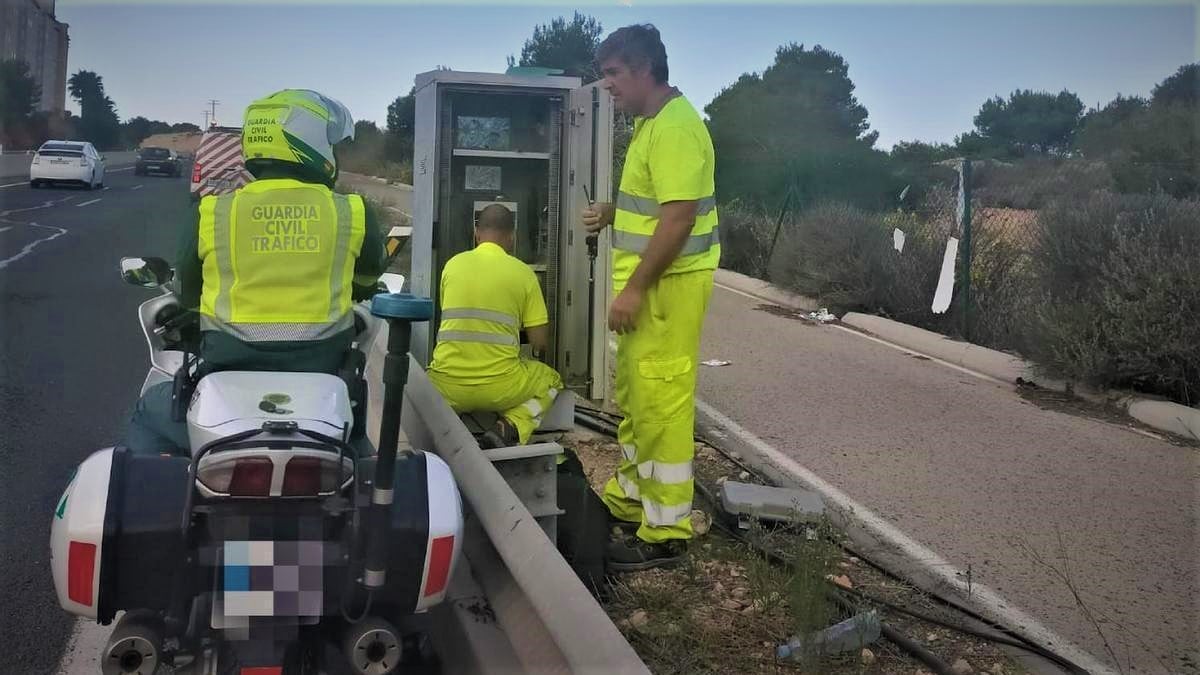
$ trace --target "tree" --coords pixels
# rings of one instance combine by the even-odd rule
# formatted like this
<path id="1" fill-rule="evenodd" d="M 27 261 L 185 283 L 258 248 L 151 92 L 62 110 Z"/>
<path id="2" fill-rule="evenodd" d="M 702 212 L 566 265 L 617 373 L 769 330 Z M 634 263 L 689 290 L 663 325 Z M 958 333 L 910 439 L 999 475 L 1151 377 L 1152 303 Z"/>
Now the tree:
<path id="1" fill-rule="evenodd" d="M 81 109 L 81 118 L 78 131 L 84 139 L 91 142 L 100 149 L 112 149 L 120 143 L 120 124 L 113 101 L 105 93 L 102 77 L 92 71 L 80 70 L 71 76 L 68 81 L 68 90 L 71 96 L 79 102 Z"/>
<path id="2" fill-rule="evenodd" d="M 901 192 L 905 195 L 901 206 L 910 207 L 923 204 L 930 188 L 938 184 L 950 184 L 956 175 L 955 169 L 943 165 L 939 163 L 961 155 L 955 146 L 943 143 L 927 143 L 920 141 L 895 143 L 889 155 L 893 172 L 905 188 Z"/>
<path id="3" fill-rule="evenodd" d="M 1128 144 L 1129 133 L 1138 118 L 1145 114 L 1148 108 L 1148 102 L 1140 97 L 1126 97 L 1119 95 L 1114 100 L 1102 108 L 1092 109 L 1083 117 L 1073 140 L 1074 147 L 1086 158 L 1092 159 L 1112 156 Z"/>
<path id="4" fill-rule="evenodd" d="M 414 148 L 415 114 L 415 87 L 406 95 L 398 97 L 388 106 L 386 123 L 387 127 L 386 149 L 385 153 L 388 158 L 398 162 L 412 161 Z"/>
<path id="5" fill-rule="evenodd" d="M 1027 90 L 1019 90 L 1012 93 L 1007 100 L 995 97 L 985 102 L 974 119 L 975 129 L 986 145 L 1005 149 L 1013 156 L 1022 156 L 1031 151 L 1040 154 L 1062 153 L 1068 149 L 1084 108 L 1078 96 L 1065 90 L 1057 94 Z"/>
<path id="6" fill-rule="evenodd" d="M 1153 193 L 1164 192 L 1176 198 L 1189 198 L 1200 196 L 1200 111 L 1197 106 L 1184 103 L 1153 104 L 1130 124 L 1119 150 L 1112 160 L 1113 176 L 1119 191 L 1133 193 Z"/>
<path id="7" fill-rule="evenodd" d="M 37 103 L 42 98 L 42 88 L 29 73 L 29 63 L 15 59 L 0 60 L 0 130 L 15 130 L 28 124 L 37 109 Z"/>
<path id="8" fill-rule="evenodd" d="M 153 135 L 171 133 L 171 126 L 164 122 L 155 120 L 153 121 L 141 116 L 136 116 L 121 125 L 122 144 L 128 148 L 136 148 L 147 138 Z"/>
<path id="9" fill-rule="evenodd" d="M 810 50 L 794 43 L 779 47 L 773 64 L 760 74 L 745 74 L 725 89 L 705 108 L 716 153 L 716 182 L 720 199 L 742 198 L 773 208 L 783 202 L 788 191 L 795 191 L 793 205 L 807 206 L 821 200 L 835 199 L 870 207 L 884 206 L 898 193 L 895 178 L 888 173 L 887 155 L 873 148 L 878 133 L 869 131 L 867 110 L 856 99 L 844 58 L 817 45 Z"/>
<path id="10" fill-rule="evenodd" d="M 569 24 L 564 17 L 555 18 L 548 24 L 535 26 L 532 37 L 524 42 L 518 65 L 524 67 L 543 67 L 561 69 L 566 75 L 580 77 L 588 81 L 597 79 L 594 64 L 595 52 L 599 45 L 603 26 L 593 17 L 576 12 Z M 508 60 L 510 67 L 514 65 L 515 60 L 510 56 Z"/>
<path id="11" fill-rule="evenodd" d="M 30 74 L 28 65 L 23 61 L 13 59 L 0 62 L 0 144 L 9 143 L 27 144 L 31 125 L 41 94 L 40 86 Z"/>
<path id="12" fill-rule="evenodd" d="M 1200 101 L 1200 63 L 1194 63 L 1180 67 L 1176 73 L 1170 76 L 1156 86 L 1152 91 L 1151 100 L 1152 104 L 1158 106 L 1180 103 L 1191 105 L 1197 105 Z"/>
<path id="13" fill-rule="evenodd" d="M 184 122 L 182 123 L 177 123 L 170 126 L 170 133 L 197 133 L 201 131 L 200 127 L 193 123 Z"/>
<path id="14" fill-rule="evenodd" d="M 902 141 L 895 144 L 889 154 L 890 158 L 899 164 L 916 166 L 927 165 L 953 158 L 958 154 L 956 148 L 951 145 L 943 143 L 928 143 L 920 141 Z"/>
<path id="15" fill-rule="evenodd" d="M 1104 160 L 1111 169 L 1116 189 L 1126 193 L 1166 193 L 1177 198 L 1192 198 L 1200 196 L 1200 94 L 1197 90 L 1200 64 L 1190 64 L 1182 67 L 1155 86 L 1150 99 L 1119 96 L 1104 107 L 1089 111 L 1082 121 L 1073 144 L 1085 158 Z"/>

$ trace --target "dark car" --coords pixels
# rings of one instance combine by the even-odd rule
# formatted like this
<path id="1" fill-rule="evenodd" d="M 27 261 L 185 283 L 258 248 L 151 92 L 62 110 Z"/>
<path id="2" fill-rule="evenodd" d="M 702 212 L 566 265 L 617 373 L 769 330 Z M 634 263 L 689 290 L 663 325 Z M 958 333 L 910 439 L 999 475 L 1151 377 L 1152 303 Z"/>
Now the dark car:
<path id="1" fill-rule="evenodd" d="M 178 177 L 182 175 L 182 162 L 174 151 L 166 148 L 146 147 L 139 151 L 135 168 L 135 175 L 147 175 L 155 173 Z"/>

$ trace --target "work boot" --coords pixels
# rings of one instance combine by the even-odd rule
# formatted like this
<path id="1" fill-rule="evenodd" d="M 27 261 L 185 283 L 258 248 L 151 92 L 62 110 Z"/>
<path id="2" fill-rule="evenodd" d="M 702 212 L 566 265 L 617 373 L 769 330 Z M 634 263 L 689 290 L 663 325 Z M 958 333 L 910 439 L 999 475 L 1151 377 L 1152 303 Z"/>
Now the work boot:
<path id="1" fill-rule="evenodd" d="M 610 511 L 607 518 L 611 536 L 616 539 L 622 538 L 626 536 L 633 535 L 640 526 L 640 522 L 636 522 L 619 519 L 613 516 Z"/>
<path id="2" fill-rule="evenodd" d="M 644 570 L 659 567 L 675 566 L 681 562 L 686 554 L 686 540 L 670 540 L 660 543 L 645 542 L 634 534 L 610 540 L 607 550 L 607 566 L 609 571 L 618 573 Z"/>
<path id="3" fill-rule="evenodd" d="M 492 430 L 503 441 L 506 446 L 514 446 L 520 443 L 519 432 L 515 426 L 501 415 L 497 420 Z"/>
<path id="4" fill-rule="evenodd" d="M 489 429 L 483 432 L 479 438 L 479 444 L 482 449 L 493 449 L 505 447 L 506 443 L 494 430 Z"/>

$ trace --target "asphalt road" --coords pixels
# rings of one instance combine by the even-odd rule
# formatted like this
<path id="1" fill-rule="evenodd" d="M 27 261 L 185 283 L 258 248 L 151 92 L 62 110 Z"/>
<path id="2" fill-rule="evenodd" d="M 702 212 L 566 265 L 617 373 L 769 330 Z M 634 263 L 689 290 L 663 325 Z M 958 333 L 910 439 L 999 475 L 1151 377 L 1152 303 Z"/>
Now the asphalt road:
<path id="1" fill-rule="evenodd" d="M 1109 648 L 1125 673 L 1200 673 L 1200 540 L 1197 510 L 1200 481 L 1200 449 L 1174 445 L 1107 423 L 1042 409 L 1021 399 L 1010 386 L 996 384 L 832 327 L 777 316 L 756 309 L 760 302 L 718 287 L 707 318 L 701 358 L 731 360 L 729 367 L 702 368 L 699 398 L 956 567 L 1098 659 L 1115 667 Z M 1074 585 L 1092 617 L 1087 617 L 1069 588 Z"/>
<path id="2" fill-rule="evenodd" d="M 74 620 L 57 606 L 49 569 L 49 528 L 52 511 L 75 465 L 91 452 L 118 441 L 147 369 L 147 350 L 136 317 L 136 306 L 154 293 L 122 283 L 117 265 L 121 256 L 159 256 L 173 258 L 178 226 L 190 217 L 187 178 L 138 177 L 118 164 L 111 164 L 105 190 L 55 189 L 31 190 L 26 183 L 0 189 L 0 633 L 6 640 L 0 659 L 0 672 L 27 675 L 54 672 Z"/>

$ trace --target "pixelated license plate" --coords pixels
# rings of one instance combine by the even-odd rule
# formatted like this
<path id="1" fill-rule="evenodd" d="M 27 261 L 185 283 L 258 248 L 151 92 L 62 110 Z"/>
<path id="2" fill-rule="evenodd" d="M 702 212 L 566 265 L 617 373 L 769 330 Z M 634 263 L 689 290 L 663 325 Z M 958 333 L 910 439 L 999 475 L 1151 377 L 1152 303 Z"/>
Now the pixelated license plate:
<path id="1" fill-rule="evenodd" d="M 320 617 L 323 613 L 323 580 L 326 542 L 321 541 L 225 541 L 221 549 L 212 615 L 214 626 L 240 624 L 248 617 Z"/>

